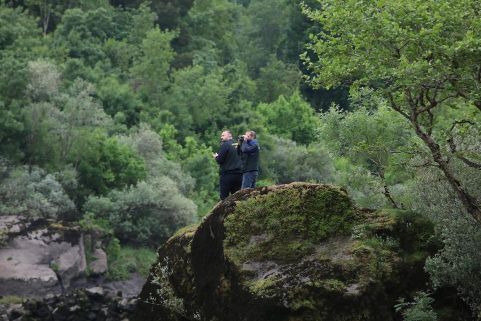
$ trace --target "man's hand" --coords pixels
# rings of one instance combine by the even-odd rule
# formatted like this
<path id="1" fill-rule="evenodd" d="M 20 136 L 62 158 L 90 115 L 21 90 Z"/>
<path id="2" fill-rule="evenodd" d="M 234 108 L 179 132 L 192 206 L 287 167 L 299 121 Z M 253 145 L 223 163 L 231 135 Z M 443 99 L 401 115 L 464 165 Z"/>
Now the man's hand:
<path id="1" fill-rule="evenodd" d="M 218 153 L 212 153 L 213 158 L 216 158 L 218 155 Z"/>

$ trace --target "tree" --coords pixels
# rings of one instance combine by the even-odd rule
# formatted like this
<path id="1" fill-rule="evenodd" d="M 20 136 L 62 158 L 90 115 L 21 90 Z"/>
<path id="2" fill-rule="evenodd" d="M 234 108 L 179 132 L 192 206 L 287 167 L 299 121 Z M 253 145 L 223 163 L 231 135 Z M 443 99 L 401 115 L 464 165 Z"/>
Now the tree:
<path id="1" fill-rule="evenodd" d="M 78 148 L 82 148 L 78 155 L 77 169 L 79 177 L 79 182 L 83 188 L 79 193 L 81 198 L 91 194 L 97 195 L 101 194 L 105 195 L 112 189 L 119 189 L 134 185 L 139 181 L 146 177 L 146 171 L 144 161 L 128 146 L 120 143 L 116 137 L 107 137 L 99 131 L 89 134 L 85 134 L 86 136 Z"/>
<path id="2" fill-rule="evenodd" d="M 314 111 L 307 102 L 302 99 L 297 91 L 292 96 L 288 97 L 281 96 L 274 102 L 270 104 L 259 104 L 257 109 L 261 117 L 261 122 L 268 132 L 285 138 L 293 140 L 301 144 L 307 145 L 315 140 L 316 131 L 319 124 L 319 120 Z"/>
<path id="3" fill-rule="evenodd" d="M 289 10 L 291 9 L 287 0 L 252 0 L 247 8 L 245 17 L 242 22 L 238 27 L 238 37 L 240 42 L 239 47 L 241 59 L 247 62 L 251 76 L 257 78 L 260 69 L 268 64 L 272 54 L 276 55 L 282 51 L 280 47 L 286 38 L 286 33 L 289 26 Z"/>
<path id="4" fill-rule="evenodd" d="M 188 48 L 195 55 L 204 57 L 196 59 L 210 60 L 217 65 L 223 65 L 233 61 L 237 47 L 235 34 L 237 21 L 239 14 L 240 6 L 227 0 L 198 0 L 193 2 L 193 6 L 189 11 L 185 19 L 186 28 L 191 38 Z"/>
<path id="5" fill-rule="evenodd" d="M 147 34 L 141 45 L 141 55 L 137 58 L 132 67 L 131 72 L 135 78 L 134 88 L 139 91 L 145 101 L 149 102 L 153 107 L 157 108 L 161 106 L 161 100 L 160 95 L 166 88 L 169 83 L 169 78 L 168 73 L 170 69 L 170 64 L 175 56 L 170 44 L 176 33 L 172 32 L 164 32 L 159 29 L 151 29 Z"/>
<path id="6" fill-rule="evenodd" d="M 298 181 L 306 181 L 320 183 L 331 183 L 334 178 L 334 169 L 333 162 L 327 150 L 315 144 L 308 146 L 299 145 L 295 142 L 291 140 L 268 135 L 263 135 L 261 149 L 262 154 L 260 166 L 260 171 L 263 176 L 272 179 L 279 184 L 288 183 Z"/>
<path id="7" fill-rule="evenodd" d="M 85 141 L 95 130 L 104 134 L 111 124 L 112 120 L 104 111 L 98 101 L 93 97 L 94 91 L 93 85 L 78 78 L 69 89 L 55 100 L 62 108 L 61 112 L 52 115 L 57 118 L 59 126 L 56 128 L 55 133 L 58 137 L 60 144 L 60 154 L 61 160 L 65 162 L 69 161 L 76 166 L 83 152 Z"/>
<path id="8" fill-rule="evenodd" d="M 116 12 L 110 7 L 101 7 L 94 10 L 84 11 L 78 8 L 66 10 L 62 17 L 62 21 L 55 31 L 54 38 L 54 43 L 56 50 L 65 50 L 70 58 L 78 58 L 85 62 L 88 66 L 93 66 L 105 60 L 106 56 L 102 48 L 103 43 L 110 38 L 122 38 L 122 33 L 125 27 L 115 21 L 117 17 Z"/>
<path id="9" fill-rule="evenodd" d="M 60 80 L 61 75 L 56 65 L 45 60 L 28 61 L 28 72 L 29 82 L 26 89 L 27 96 L 34 101 L 47 101 L 59 94 Z"/>
<path id="10" fill-rule="evenodd" d="M 127 84 L 120 83 L 117 78 L 111 77 L 103 79 L 97 88 L 97 94 L 102 102 L 102 106 L 106 113 L 113 117 L 118 113 L 123 113 L 125 116 L 125 124 L 130 127 L 137 124 L 139 121 L 139 117 L 142 107 L 142 103 L 135 94 L 131 87 Z"/>
<path id="11" fill-rule="evenodd" d="M 389 202 L 391 206 L 397 208 L 402 206 L 394 198 L 391 191 L 391 186 L 397 184 L 410 177 L 406 169 L 407 158 L 412 142 L 412 134 L 408 126 L 399 115 L 382 103 L 378 108 L 371 111 L 367 110 L 365 105 L 352 112 L 342 112 L 337 108 L 332 108 L 329 112 L 322 114 L 319 135 L 322 145 L 328 147 L 331 152 L 338 157 L 347 157 L 352 164 L 361 166 L 380 179 L 382 184 L 383 194 Z"/>
<path id="12" fill-rule="evenodd" d="M 194 66 L 178 70 L 173 73 L 171 86 L 165 95 L 165 106 L 172 114 L 170 121 L 179 130 L 180 138 L 184 138 L 195 133 L 205 137 L 205 133 L 218 130 L 229 123 L 230 108 L 228 99 L 231 89 L 226 85 L 220 68 L 207 74 L 203 67 L 199 66 Z"/>
<path id="13" fill-rule="evenodd" d="M 439 168 L 467 212 L 481 223 L 481 210 L 479 202 L 465 187 L 450 162 L 457 155 L 444 145 L 442 137 L 448 136 L 449 128 L 470 119 L 450 119 L 451 126 L 445 127 L 441 119 L 449 115 L 450 110 L 458 108 L 465 110 L 465 116 L 478 117 L 481 110 L 481 34 L 480 3 L 476 0 L 448 0 L 444 1 L 428 0 L 375 1 L 335 0 L 321 0 L 322 10 L 304 9 L 307 15 L 322 26 L 323 31 L 313 37 L 309 48 L 319 59 L 310 59 L 308 53 L 304 54 L 304 60 L 313 73 L 310 79 L 312 85 L 330 88 L 344 84 L 350 84 L 352 89 L 368 86 L 377 89 L 389 102 L 389 106 L 405 118 L 429 151 L 434 162 Z M 472 161 L 465 165 L 481 168 L 481 164 Z"/>
<path id="14" fill-rule="evenodd" d="M 256 80 L 258 101 L 268 103 L 275 101 L 281 94 L 285 97 L 290 96 L 298 90 L 301 78 L 301 74 L 296 65 L 290 64 L 286 64 L 272 56 L 268 64 L 264 67 L 260 68 L 260 73 L 258 79 Z"/>
<path id="15" fill-rule="evenodd" d="M 13 9 L 4 7 L 4 5 L 0 5 L 0 73 L 2 76 L 0 83 L 0 99 L 9 107 L 12 100 L 18 99 L 19 100 L 23 99 L 24 89 L 28 81 L 27 66 L 28 61 L 37 59 L 45 55 L 45 48 L 40 35 L 40 31 L 36 26 L 35 20 L 24 12 L 19 8 Z"/>

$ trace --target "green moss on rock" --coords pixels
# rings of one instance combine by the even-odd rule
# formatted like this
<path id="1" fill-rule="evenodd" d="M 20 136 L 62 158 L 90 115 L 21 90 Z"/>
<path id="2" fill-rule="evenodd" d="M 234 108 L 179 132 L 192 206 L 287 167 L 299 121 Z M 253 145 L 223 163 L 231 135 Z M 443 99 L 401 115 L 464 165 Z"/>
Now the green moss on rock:
<path id="1" fill-rule="evenodd" d="M 237 203 L 235 210 L 226 217 L 224 224 L 226 231 L 224 250 L 229 257 L 239 263 L 249 260 L 272 260 L 278 262 L 284 262 L 295 261 L 302 257 L 313 253 L 317 244 L 332 236 L 350 234 L 354 218 L 351 202 L 345 191 L 326 185 L 311 185 L 307 187 L 303 185 L 293 185 L 292 188 L 279 190 L 273 193 L 261 194 Z"/>

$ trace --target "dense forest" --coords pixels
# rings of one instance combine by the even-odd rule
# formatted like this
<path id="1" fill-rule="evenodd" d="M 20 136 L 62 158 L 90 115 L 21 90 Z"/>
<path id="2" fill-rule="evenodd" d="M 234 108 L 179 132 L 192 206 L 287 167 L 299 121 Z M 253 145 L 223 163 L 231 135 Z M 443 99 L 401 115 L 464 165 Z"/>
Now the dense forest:
<path id="1" fill-rule="evenodd" d="M 261 149 L 260 186 L 300 181 L 335 184 L 346 188 L 358 207 L 409 209 L 434 221 L 442 250 L 425 263 L 434 288 L 446 285 L 456 289 L 476 316 L 481 314 L 481 119 L 481 3 L 474 0 L 403 0 L 399 1 L 279 0 L 154 0 L 149 2 L 114 0 L 2 0 L 0 12 L 0 215 L 22 214 L 34 218 L 75 221 L 86 228 L 98 228 L 113 235 L 109 252 L 112 278 L 125 277 L 125 268 L 136 269 L 154 256 L 154 249 L 181 227 L 198 222 L 218 200 L 218 167 L 211 155 L 218 149 L 220 131 L 230 129 L 236 135 L 255 129 Z M 421 294 L 405 313 L 406 320 L 435 320 L 428 294 Z"/>

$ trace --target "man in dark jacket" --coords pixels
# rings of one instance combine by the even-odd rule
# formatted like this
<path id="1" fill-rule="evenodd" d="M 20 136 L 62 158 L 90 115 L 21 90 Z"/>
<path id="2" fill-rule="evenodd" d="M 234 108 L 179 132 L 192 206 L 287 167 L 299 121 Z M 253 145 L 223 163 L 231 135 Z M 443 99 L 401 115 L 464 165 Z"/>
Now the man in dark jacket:
<path id="1" fill-rule="evenodd" d="M 257 142 L 256 137 L 256 133 L 253 131 L 247 131 L 243 137 L 244 139 L 239 142 L 242 155 L 243 166 L 242 189 L 247 188 L 255 188 L 256 182 L 258 176 L 259 164 L 259 152 L 260 148 Z"/>
<path id="2" fill-rule="evenodd" d="M 232 138 L 232 133 L 228 130 L 224 130 L 221 135 L 221 145 L 218 153 L 213 154 L 214 158 L 220 166 L 220 196 L 221 200 L 225 199 L 229 194 L 233 194 L 241 188 L 242 180 L 242 163 L 240 155 Z"/>

